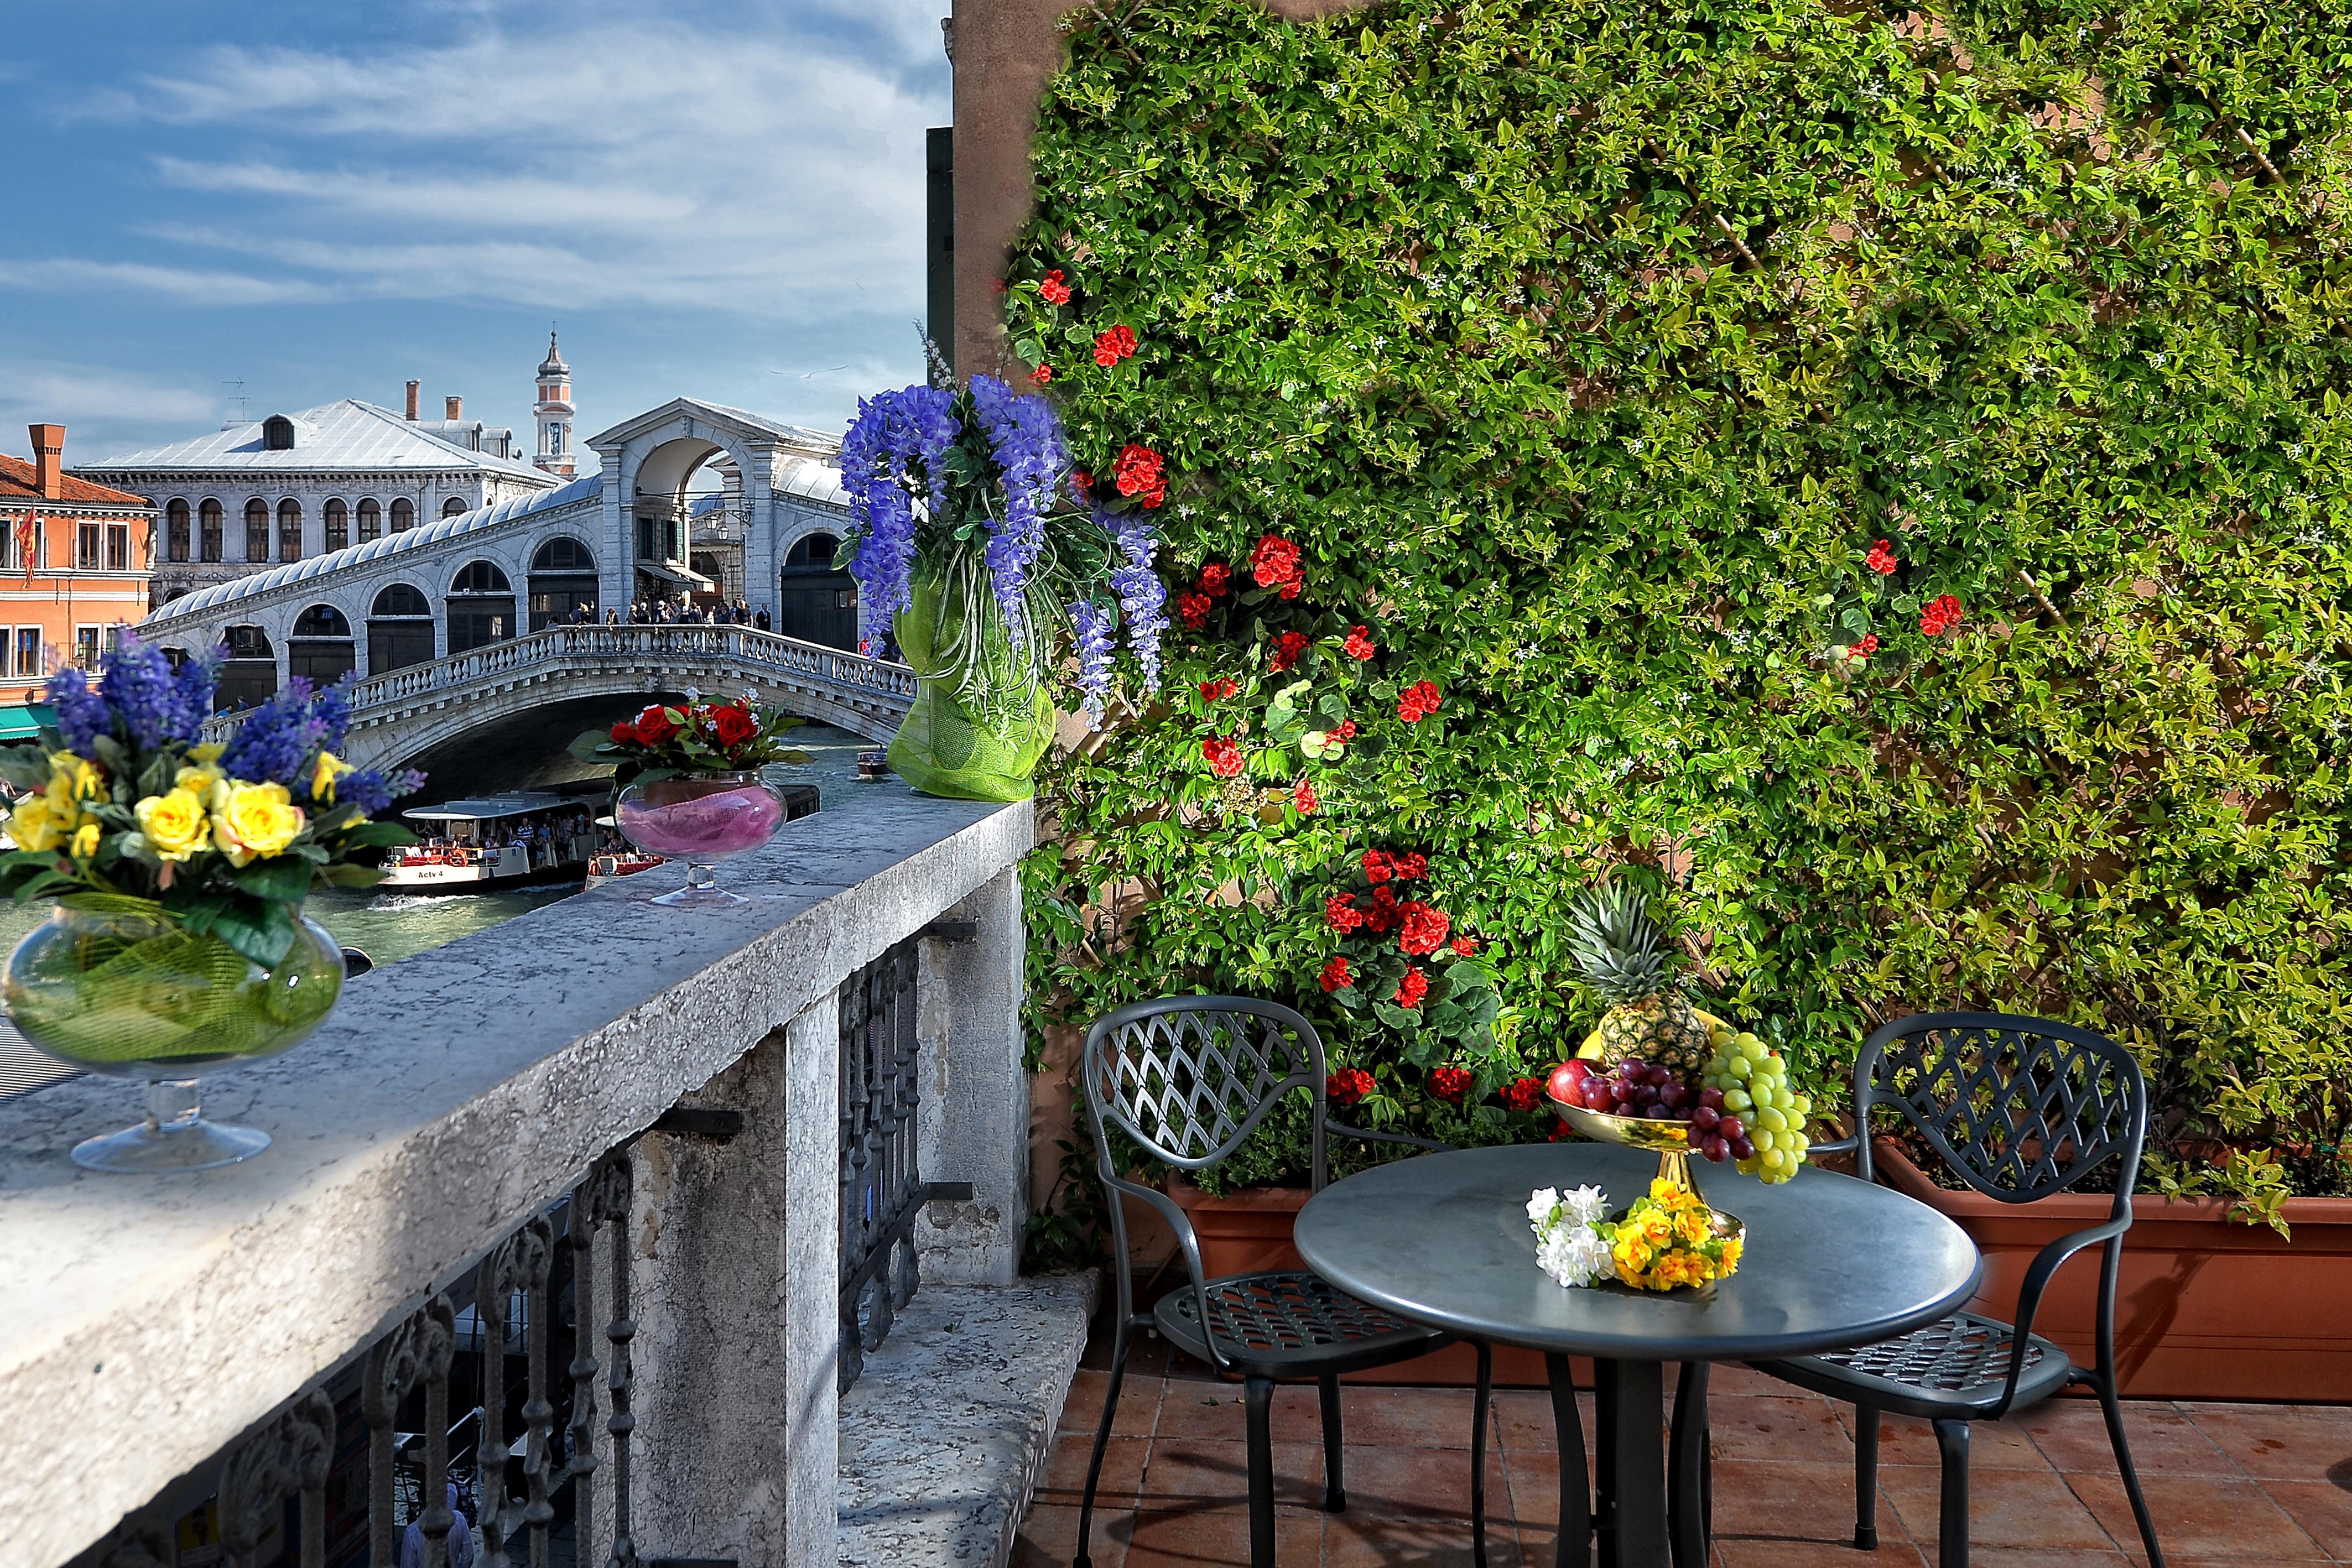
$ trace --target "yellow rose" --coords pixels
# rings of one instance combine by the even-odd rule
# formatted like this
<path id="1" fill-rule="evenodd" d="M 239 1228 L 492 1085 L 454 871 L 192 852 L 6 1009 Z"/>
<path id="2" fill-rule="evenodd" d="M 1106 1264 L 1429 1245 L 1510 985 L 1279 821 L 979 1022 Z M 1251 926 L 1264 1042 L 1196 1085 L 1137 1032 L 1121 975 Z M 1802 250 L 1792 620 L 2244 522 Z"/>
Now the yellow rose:
<path id="1" fill-rule="evenodd" d="M 96 856 L 102 834 L 100 824 L 94 820 L 83 823 L 73 835 L 70 853 L 77 859 L 87 860 Z"/>
<path id="2" fill-rule="evenodd" d="M 142 833 L 162 860 L 180 862 L 210 847 L 210 825 L 203 795 L 184 786 L 161 796 L 149 797 L 137 803 L 136 811 Z M 183 770 L 183 780 L 190 770 Z"/>
<path id="3" fill-rule="evenodd" d="M 226 777 L 213 768 L 199 767 L 182 767 L 175 775 L 174 789 L 193 794 L 209 810 L 216 811 L 225 809 L 226 803 Z"/>
<path id="4" fill-rule="evenodd" d="M 235 865 L 242 866 L 257 858 L 269 858 L 281 852 L 305 827 L 304 811 L 292 805 L 286 787 L 273 783 L 257 785 L 230 781 L 226 784 L 227 799 L 224 808 L 215 813 L 212 823 L 215 842 Z"/>
<path id="5" fill-rule="evenodd" d="M 200 765 L 207 766 L 217 761 L 226 749 L 225 743 L 204 743 L 192 747 L 187 754 L 191 760 Z"/>
<path id="6" fill-rule="evenodd" d="M 331 804 L 334 802 L 336 781 L 342 776 L 355 770 L 352 765 L 335 757 L 330 752 L 322 750 L 320 755 L 310 785 L 310 795 L 313 800 L 323 800 Z"/>
<path id="7" fill-rule="evenodd" d="M 16 804 L 7 821 L 7 832 L 18 849 L 37 852 L 47 852 L 55 849 L 70 830 L 71 817 L 60 822 L 53 800 L 47 794 L 36 794 Z"/>

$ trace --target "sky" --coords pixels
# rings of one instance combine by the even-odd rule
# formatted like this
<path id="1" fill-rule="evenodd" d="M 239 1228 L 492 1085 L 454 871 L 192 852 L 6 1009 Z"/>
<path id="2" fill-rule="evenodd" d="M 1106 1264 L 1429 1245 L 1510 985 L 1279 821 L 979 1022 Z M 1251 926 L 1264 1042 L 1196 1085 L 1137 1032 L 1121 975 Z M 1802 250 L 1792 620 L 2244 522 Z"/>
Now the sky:
<path id="1" fill-rule="evenodd" d="M 26 455 L 27 422 L 65 423 L 68 465 L 205 433 L 241 412 L 253 418 L 353 396 L 396 409 L 416 378 L 430 418 L 459 394 L 467 416 L 530 432 L 535 371 L 553 324 L 572 372 L 579 430 L 594 433 L 682 394 L 838 431 L 864 393 L 920 379 L 925 128 L 949 122 L 949 75 L 938 26 L 947 0 L 77 0 L 0 7 L 0 142 L 9 198 L 0 227 L 0 453 Z"/>

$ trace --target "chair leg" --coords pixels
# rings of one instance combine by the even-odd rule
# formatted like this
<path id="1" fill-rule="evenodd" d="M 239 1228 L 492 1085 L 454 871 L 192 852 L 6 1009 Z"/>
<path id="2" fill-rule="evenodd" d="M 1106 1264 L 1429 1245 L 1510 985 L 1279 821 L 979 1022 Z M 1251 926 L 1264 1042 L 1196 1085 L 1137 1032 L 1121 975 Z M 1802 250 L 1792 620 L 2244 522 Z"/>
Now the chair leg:
<path id="1" fill-rule="evenodd" d="M 1486 1568 L 1485 1503 L 1485 1461 L 1490 1436 L 1493 1355 L 1491 1344 L 1482 1341 L 1475 1343 L 1476 1370 L 1472 1453 L 1471 1489 L 1474 1558 L 1475 1568 Z"/>
<path id="2" fill-rule="evenodd" d="M 2111 1379 L 2102 1378 L 2095 1384 L 2116 1459 L 2148 1557 L 2148 1568 L 2164 1568 L 2164 1560 L 2129 1451 L 2122 1422 L 2119 1403 Z"/>
<path id="3" fill-rule="evenodd" d="M 1247 1466 L 1252 1568 L 1275 1568 L 1275 1526 L 1270 1425 L 1270 1405 L 1275 1385 L 1270 1378 L 1253 1376 L 1246 1379 L 1244 1387 L 1247 1424 Z"/>
<path id="4" fill-rule="evenodd" d="M 1344 1511 L 1347 1505 L 1342 1467 L 1343 1436 L 1339 1381 L 1336 1375 L 1324 1375 L 1318 1380 L 1326 1475 L 1325 1511 L 1335 1513 Z"/>
<path id="5" fill-rule="evenodd" d="M 1092 1568 L 1089 1551 L 1091 1518 L 1098 1480 L 1122 1386 L 1125 1363 L 1130 1344 L 1131 1324 L 1123 1318 L 1116 1329 L 1112 1366 L 1103 1408 L 1084 1488 L 1076 1551 L 1072 1568 Z"/>
<path id="6" fill-rule="evenodd" d="M 1882 1420 L 1880 1409 L 1869 1405 L 1857 1405 L 1855 1432 L 1855 1477 L 1856 1519 L 1854 1545 L 1857 1550 L 1874 1551 L 1879 1544 L 1874 1521 L 1877 1490 L 1877 1471 Z"/>
<path id="7" fill-rule="evenodd" d="M 1939 1419 L 1933 1423 L 1941 1456 L 1941 1495 L 1939 1510 L 1939 1568 L 1968 1568 L 1969 1527 L 1969 1425 L 1967 1421 Z"/>

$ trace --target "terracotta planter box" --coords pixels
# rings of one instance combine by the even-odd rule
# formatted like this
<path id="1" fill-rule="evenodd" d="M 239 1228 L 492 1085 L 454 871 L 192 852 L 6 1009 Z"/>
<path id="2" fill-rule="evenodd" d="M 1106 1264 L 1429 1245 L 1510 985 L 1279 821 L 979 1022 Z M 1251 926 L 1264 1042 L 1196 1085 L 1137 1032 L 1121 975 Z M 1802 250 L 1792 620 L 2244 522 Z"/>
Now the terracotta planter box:
<path id="1" fill-rule="evenodd" d="M 1198 1238 L 1205 1278 L 1268 1270 L 1302 1269 L 1304 1265 L 1292 1242 L 1293 1223 L 1310 1195 L 1303 1188 L 1245 1189 L 1223 1197 L 1213 1196 L 1180 1179 L 1171 1178 L 1164 1187 L 1190 1218 Z M 1349 1381 L 1475 1386 L 1475 1354 L 1468 1345 L 1457 1344 L 1407 1362 L 1349 1376 Z M 1494 1378 L 1498 1385 L 1543 1387 L 1549 1384 L 1541 1354 L 1514 1347 L 1496 1346 Z M 1591 1368 L 1577 1357 L 1579 1385 L 1591 1385 Z"/>
<path id="2" fill-rule="evenodd" d="M 2178 1200 L 2144 1196 L 2134 1198 L 2134 1224 L 2125 1237 L 2117 1301 L 2117 1362 L 2124 1394 L 2141 1397 L 2352 1403 L 2352 1199 L 2294 1198 L 2284 1207 L 2293 1239 L 2229 1219 L 2224 1199 Z M 1936 1186 L 1895 1145 L 1877 1138 L 1873 1147 L 1880 1180 L 1948 1215 L 1965 1229 L 1985 1255 L 1984 1282 L 1973 1304 L 1990 1316 L 2011 1317 L 2023 1276 L 2039 1249 L 2053 1239 L 2105 1219 L 2112 1201 L 2100 1195 L 2060 1195 L 2025 1207 Z M 2093 1356 L 2098 1267 L 2095 1248 L 2068 1261 L 2046 1291 L 2033 1328 L 2086 1364 Z"/>

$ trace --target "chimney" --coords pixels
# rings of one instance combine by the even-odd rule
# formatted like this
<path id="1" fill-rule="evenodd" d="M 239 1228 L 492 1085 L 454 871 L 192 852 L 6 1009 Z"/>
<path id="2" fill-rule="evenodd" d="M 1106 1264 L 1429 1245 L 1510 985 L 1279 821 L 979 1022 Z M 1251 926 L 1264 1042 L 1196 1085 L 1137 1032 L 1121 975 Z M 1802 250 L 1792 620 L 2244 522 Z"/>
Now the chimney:
<path id="1" fill-rule="evenodd" d="M 62 451 L 66 431 L 62 424 L 37 423 L 28 425 L 36 470 L 36 486 L 42 499 L 61 500 L 63 496 Z"/>
<path id="2" fill-rule="evenodd" d="M 456 423 L 462 420 L 462 396 L 449 396 L 445 399 L 446 418 L 447 422 Z"/>
<path id="3" fill-rule="evenodd" d="M 412 380 L 406 382 L 406 395 L 405 416 L 408 421 L 415 422 L 419 418 L 419 399 L 420 384 L 418 381 Z"/>

